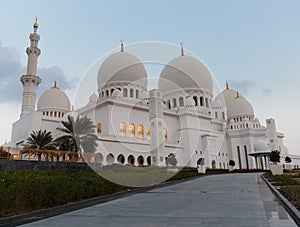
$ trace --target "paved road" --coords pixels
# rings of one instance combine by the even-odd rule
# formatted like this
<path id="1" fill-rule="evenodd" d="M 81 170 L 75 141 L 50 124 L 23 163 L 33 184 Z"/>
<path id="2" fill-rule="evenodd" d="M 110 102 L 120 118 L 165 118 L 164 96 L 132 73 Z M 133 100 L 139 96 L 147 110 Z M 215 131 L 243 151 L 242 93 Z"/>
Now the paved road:
<path id="1" fill-rule="evenodd" d="M 265 183 L 260 179 L 259 174 L 250 173 L 252 174 L 232 174 L 207 176 L 194 180 L 146 192 L 79 210 L 28 224 L 23 226 L 129 226 L 286 226 L 296 226 L 291 218 L 275 198 Z"/>

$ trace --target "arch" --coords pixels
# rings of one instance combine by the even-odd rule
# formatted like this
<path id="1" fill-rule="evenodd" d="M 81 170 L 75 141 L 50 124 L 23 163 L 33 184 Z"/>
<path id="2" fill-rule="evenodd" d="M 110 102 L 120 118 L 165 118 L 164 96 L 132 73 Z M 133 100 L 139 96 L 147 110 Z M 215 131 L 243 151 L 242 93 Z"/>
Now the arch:
<path id="1" fill-rule="evenodd" d="M 111 88 L 110 93 L 110 94 L 114 94 L 113 93 L 115 89 L 113 88 Z"/>
<path id="2" fill-rule="evenodd" d="M 184 106 L 184 102 L 183 97 L 180 97 L 179 100 L 179 106 L 182 107 Z"/>
<path id="3" fill-rule="evenodd" d="M 167 142 L 168 140 L 167 130 L 165 128 L 163 129 L 164 133 L 164 142 Z"/>
<path id="4" fill-rule="evenodd" d="M 124 88 L 123 91 L 123 97 L 128 97 L 128 92 L 127 88 Z"/>
<path id="5" fill-rule="evenodd" d="M 147 140 L 150 140 L 151 136 L 150 131 L 150 126 L 147 126 L 146 129 L 146 136 Z"/>
<path id="6" fill-rule="evenodd" d="M 109 90 L 106 90 L 106 97 L 110 96 L 109 95 Z"/>
<path id="7" fill-rule="evenodd" d="M 211 165 L 212 163 L 212 169 L 216 169 L 216 161 L 214 160 L 213 159 Z"/>
<path id="8" fill-rule="evenodd" d="M 140 155 L 140 157 L 139 155 L 137 159 L 138 165 L 144 165 L 144 157 Z"/>
<path id="9" fill-rule="evenodd" d="M 132 122 L 129 126 L 129 136 L 132 138 L 136 137 L 135 136 L 135 126 Z"/>
<path id="10" fill-rule="evenodd" d="M 124 155 L 120 154 L 117 158 L 117 162 L 120 164 L 124 164 L 125 163 L 125 159 Z"/>
<path id="11" fill-rule="evenodd" d="M 127 160 L 128 164 L 133 165 L 134 165 L 135 159 L 133 155 L 129 155 Z"/>
<path id="12" fill-rule="evenodd" d="M 109 165 L 113 164 L 114 160 L 114 155 L 110 153 L 110 154 L 107 155 L 106 160 L 107 164 Z"/>
<path id="13" fill-rule="evenodd" d="M 130 92 L 130 97 L 133 98 L 134 96 L 134 91 L 131 87 Z"/>
<path id="14" fill-rule="evenodd" d="M 177 106 L 177 102 L 176 98 L 173 98 L 173 107 L 176 108 Z"/>
<path id="15" fill-rule="evenodd" d="M 151 163 L 151 156 L 148 156 L 147 159 L 147 165 L 149 165 L 150 167 Z"/>
<path id="16" fill-rule="evenodd" d="M 206 107 L 209 107 L 209 103 L 208 98 L 205 98 Z"/>
<path id="17" fill-rule="evenodd" d="M 167 106 L 170 110 L 171 108 L 171 101 L 169 99 L 167 102 Z"/>
<path id="18" fill-rule="evenodd" d="M 195 103 L 195 106 L 198 106 L 198 97 L 196 96 L 194 96 L 193 99 Z"/>
<path id="19" fill-rule="evenodd" d="M 200 100 L 200 106 L 204 106 L 204 99 L 201 95 Z"/>
<path id="20" fill-rule="evenodd" d="M 138 124 L 138 138 L 140 139 L 144 139 L 144 126 L 140 124 L 139 126 Z"/>
<path id="21" fill-rule="evenodd" d="M 100 136 L 102 131 L 102 128 L 101 123 L 98 123 L 97 126 L 97 132 L 98 136 Z"/>
<path id="22" fill-rule="evenodd" d="M 199 158 L 197 161 L 197 165 L 204 165 L 204 158 Z"/>
<path id="23" fill-rule="evenodd" d="M 136 97 L 138 100 L 139 96 L 139 90 L 136 90 Z"/>
<path id="24" fill-rule="evenodd" d="M 102 163 L 103 161 L 103 155 L 100 153 L 96 153 L 95 156 L 95 162 L 98 163 Z"/>
<path id="25" fill-rule="evenodd" d="M 126 126 L 125 122 L 121 122 L 120 125 L 120 136 L 125 137 L 126 135 Z"/>

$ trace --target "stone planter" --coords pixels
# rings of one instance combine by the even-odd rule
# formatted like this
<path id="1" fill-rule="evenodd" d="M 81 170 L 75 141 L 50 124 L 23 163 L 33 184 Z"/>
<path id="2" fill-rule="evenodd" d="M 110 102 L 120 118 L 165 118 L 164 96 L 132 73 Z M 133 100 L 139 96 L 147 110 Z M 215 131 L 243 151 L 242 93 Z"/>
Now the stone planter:
<path id="1" fill-rule="evenodd" d="M 283 166 L 280 164 L 272 164 L 271 166 L 270 164 L 270 169 L 273 175 L 282 175 L 283 173 Z"/>
<path id="2" fill-rule="evenodd" d="M 293 169 L 292 164 L 288 163 L 285 164 L 286 170 L 292 170 Z"/>
<path id="3" fill-rule="evenodd" d="M 205 174 L 206 173 L 206 169 L 205 165 L 198 165 L 197 169 L 198 173 L 201 173 Z"/>
<path id="4" fill-rule="evenodd" d="M 229 166 L 229 172 L 232 172 L 234 170 L 234 166 Z"/>

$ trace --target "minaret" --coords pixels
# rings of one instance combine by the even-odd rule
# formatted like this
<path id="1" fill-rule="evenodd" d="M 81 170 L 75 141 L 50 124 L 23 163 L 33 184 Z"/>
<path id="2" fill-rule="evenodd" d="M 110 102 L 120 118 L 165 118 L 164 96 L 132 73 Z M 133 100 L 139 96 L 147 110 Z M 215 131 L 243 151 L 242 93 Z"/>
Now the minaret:
<path id="1" fill-rule="evenodd" d="M 37 17 L 33 26 L 34 32 L 30 34 L 29 39 L 30 37 L 30 47 L 26 48 L 26 52 L 28 56 L 27 71 L 26 75 L 21 75 L 20 80 L 23 86 L 23 92 L 22 103 L 21 116 L 25 115 L 26 114 L 35 110 L 36 93 L 36 89 L 37 87 L 41 82 L 41 78 L 36 75 L 37 71 L 37 64 L 38 56 L 39 56 L 41 52 L 39 48 L 38 47 L 38 43 L 40 39 L 40 35 L 36 32 L 38 28 Z"/>

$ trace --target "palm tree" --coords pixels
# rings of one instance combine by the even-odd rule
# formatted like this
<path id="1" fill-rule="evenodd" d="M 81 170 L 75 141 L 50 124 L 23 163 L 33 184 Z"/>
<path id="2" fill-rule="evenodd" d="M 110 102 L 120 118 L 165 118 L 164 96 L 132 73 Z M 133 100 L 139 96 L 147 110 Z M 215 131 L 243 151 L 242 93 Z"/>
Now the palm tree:
<path id="1" fill-rule="evenodd" d="M 55 128 L 59 131 L 63 132 L 63 135 L 59 137 L 54 141 L 59 145 L 59 149 L 64 150 L 76 152 L 95 152 L 97 145 L 96 140 L 99 138 L 95 134 L 95 130 L 96 126 L 92 122 L 87 116 L 81 117 L 78 115 L 75 121 L 74 117 L 69 115 L 67 121 L 61 121 L 63 127 Z"/>
<path id="2" fill-rule="evenodd" d="M 33 131 L 27 139 L 27 143 L 23 146 L 26 148 L 28 148 L 35 149 L 36 151 L 35 155 L 39 156 L 38 157 L 39 162 L 40 161 L 42 155 L 41 150 L 53 150 L 57 148 L 53 142 L 53 138 L 51 134 L 51 132 L 44 130 L 40 130 L 38 131 Z"/>

